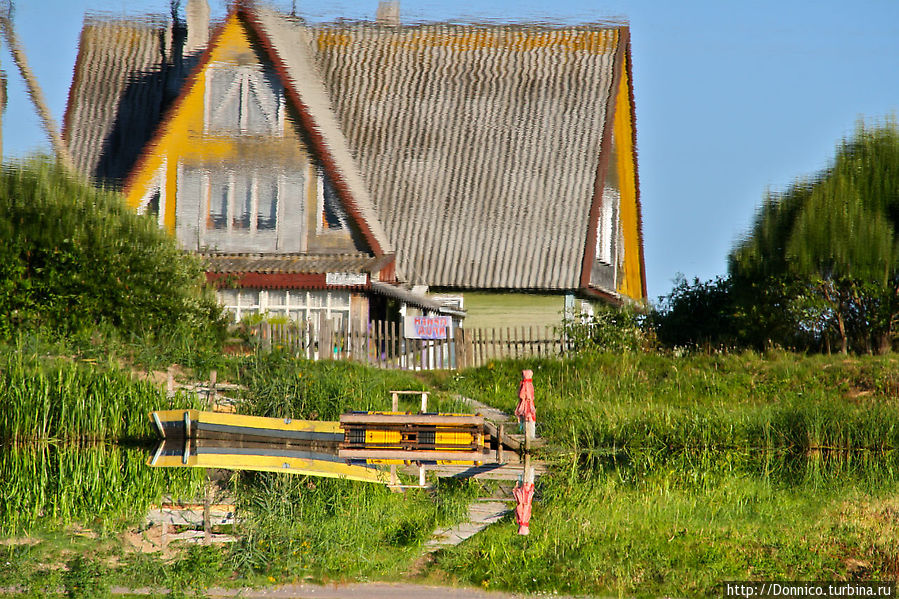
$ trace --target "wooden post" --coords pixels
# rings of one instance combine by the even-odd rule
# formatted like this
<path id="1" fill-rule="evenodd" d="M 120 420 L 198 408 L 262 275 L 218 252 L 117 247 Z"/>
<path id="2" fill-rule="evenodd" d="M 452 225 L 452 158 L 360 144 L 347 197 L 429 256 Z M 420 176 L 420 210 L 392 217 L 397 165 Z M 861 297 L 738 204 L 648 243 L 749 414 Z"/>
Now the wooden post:
<path id="1" fill-rule="evenodd" d="M 503 444 L 504 428 L 504 423 L 500 423 L 498 426 L 498 430 L 497 432 L 498 436 L 497 441 L 497 460 L 500 464 L 504 463 L 504 448 Z"/>
<path id="2" fill-rule="evenodd" d="M 422 414 L 427 412 L 428 397 L 428 392 L 422 392 L 421 397 L 421 410 Z"/>
<path id="3" fill-rule="evenodd" d="M 487 338 L 488 338 L 486 329 L 479 329 L 478 333 L 479 335 L 479 339 L 480 363 L 477 365 L 481 366 L 485 365 L 488 359 L 487 354 Z"/>
<path id="4" fill-rule="evenodd" d="M 212 492 L 211 485 L 207 484 L 205 491 L 203 513 L 204 537 L 204 544 L 211 544 L 211 523 L 210 516 L 211 494 Z"/>
<path id="5" fill-rule="evenodd" d="M 454 334 L 455 336 L 456 360 L 456 368 L 461 370 L 467 367 L 467 337 L 465 329 L 460 328 L 455 330 Z"/>
<path id="6" fill-rule="evenodd" d="M 392 402 L 391 406 L 393 412 L 397 412 L 399 411 L 398 404 L 398 392 L 394 391 L 392 393 Z"/>
<path id="7" fill-rule="evenodd" d="M 168 397 L 174 396 L 174 377 L 173 373 L 172 366 L 169 366 L 167 370 L 167 377 L 166 392 Z"/>
<path id="8" fill-rule="evenodd" d="M 377 338 L 378 336 L 377 345 L 377 361 L 378 367 L 383 368 L 385 359 L 386 358 L 384 350 L 386 347 L 385 339 L 386 340 L 385 321 L 378 321 Z"/>
<path id="9" fill-rule="evenodd" d="M 419 462 L 419 486 L 424 488 L 425 484 L 425 468 L 423 464 Z"/>
<path id="10" fill-rule="evenodd" d="M 210 371 L 210 377 L 208 398 L 208 402 L 212 407 L 216 400 L 217 370 L 214 369 Z"/>

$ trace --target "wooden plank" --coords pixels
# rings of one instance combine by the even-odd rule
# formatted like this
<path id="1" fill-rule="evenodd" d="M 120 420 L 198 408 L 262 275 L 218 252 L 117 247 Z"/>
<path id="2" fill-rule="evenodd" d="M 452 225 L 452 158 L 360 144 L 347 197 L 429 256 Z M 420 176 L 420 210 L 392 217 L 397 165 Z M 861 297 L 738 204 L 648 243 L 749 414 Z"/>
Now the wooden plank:
<path id="1" fill-rule="evenodd" d="M 487 342 L 488 340 L 487 329 L 479 329 L 480 343 L 480 361 L 478 366 L 485 366 L 488 358 L 487 353 Z"/>
<path id="2" fill-rule="evenodd" d="M 481 452 L 449 451 L 435 451 L 423 450 L 419 451 L 389 450 L 341 449 L 337 452 L 340 459 L 374 459 L 416 461 L 438 461 L 485 462 L 493 460 L 493 456 Z"/>
<path id="3" fill-rule="evenodd" d="M 499 428 L 496 424 L 489 421 L 484 421 L 484 428 L 487 433 L 496 438 L 505 446 L 517 451 L 522 447 L 522 443 L 505 432 L 505 428 L 504 426 L 501 434 Z"/>
<path id="4" fill-rule="evenodd" d="M 415 414 L 389 414 L 367 413 L 349 413 L 340 415 L 340 424 L 381 424 L 388 425 L 413 424 L 456 426 L 484 426 L 484 417 L 476 415 Z"/>
<path id="5" fill-rule="evenodd" d="M 456 369 L 463 369 L 467 367 L 467 334 L 465 329 L 460 328 L 455 331 L 456 337 Z"/>

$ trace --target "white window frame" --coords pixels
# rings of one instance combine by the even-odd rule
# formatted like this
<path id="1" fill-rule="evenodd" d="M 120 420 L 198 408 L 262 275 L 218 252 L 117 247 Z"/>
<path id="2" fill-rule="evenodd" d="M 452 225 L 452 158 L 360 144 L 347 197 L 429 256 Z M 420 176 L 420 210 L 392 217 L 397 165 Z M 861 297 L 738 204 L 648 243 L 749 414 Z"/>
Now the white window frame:
<path id="1" fill-rule="evenodd" d="M 337 217 L 340 223 L 340 228 L 332 228 L 324 226 L 325 220 L 325 173 L 323 167 L 317 165 L 316 170 L 316 178 L 317 216 L 316 231 L 318 234 L 327 233 L 345 233 L 349 231 L 348 216 L 342 203 L 338 207 Z"/>
<path id="2" fill-rule="evenodd" d="M 205 72 L 204 119 L 204 133 L 238 133 L 242 135 L 266 135 L 266 133 L 250 132 L 248 124 L 248 112 L 242 108 L 247 106 L 250 100 L 250 86 L 262 86 L 269 80 L 279 81 L 276 75 L 270 70 L 258 65 L 236 65 L 229 63 L 211 63 Z M 237 84 L 239 96 L 238 131 L 225 131 L 211 127 L 214 114 L 214 103 L 219 107 L 222 102 L 222 98 L 212 98 L 212 78 L 217 70 L 226 70 L 234 72 L 241 78 Z M 276 88 L 270 88 L 276 99 L 274 124 L 275 131 L 269 131 L 267 135 L 279 137 L 284 135 L 285 106 L 285 95 L 283 86 L 279 84 Z"/>
<path id="3" fill-rule="evenodd" d="M 138 214 L 144 214 L 149 207 L 151 200 L 157 191 L 159 194 L 159 202 L 157 218 L 158 226 L 163 227 L 165 222 L 166 200 L 166 185 L 167 159 L 164 158 L 161 165 L 154 174 L 145 194 L 141 198 L 140 202 L 137 209 Z"/>
<path id="4" fill-rule="evenodd" d="M 234 218 L 237 210 L 235 192 L 237 177 L 236 171 L 228 170 L 224 174 L 228 179 L 228 194 L 225 220 L 228 226 L 222 228 L 210 227 L 211 194 L 212 186 L 211 178 L 208 172 L 203 173 L 203 196 L 205 205 L 206 231 L 247 232 L 251 235 L 255 235 L 259 229 L 258 225 L 259 213 L 259 170 L 247 170 L 247 179 L 250 184 L 251 201 L 250 210 L 250 220 L 248 228 L 234 228 Z M 277 185 L 275 203 L 275 227 L 263 229 L 267 234 L 278 234 L 280 223 L 278 217 L 284 184 L 284 177 L 276 174 Z"/>
<path id="5" fill-rule="evenodd" d="M 348 333 L 353 328 L 351 316 L 352 298 L 352 293 L 348 291 L 330 290 L 305 290 L 299 289 L 275 290 L 285 292 L 285 303 L 276 305 L 271 302 L 269 296 L 270 290 L 254 288 L 228 289 L 236 292 L 236 304 L 231 304 L 224 301 L 222 288 L 217 295 L 219 302 L 223 307 L 234 315 L 234 322 L 239 323 L 243 317 L 252 314 L 263 314 L 269 316 L 282 315 L 289 318 L 292 311 L 303 310 L 307 316 L 305 320 L 310 321 L 309 311 L 324 311 L 327 319 L 339 313 L 343 315 Z M 258 302 L 252 306 L 243 306 L 243 298 L 250 293 L 258 293 Z M 316 294 L 323 300 L 321 306 L 314 306 L 311 294 Z M 346 300 L 344 305 L 339 305 L 337 299 L 340 295 Z"/>
<path id="6" fill-rule="evenodd" d="M 201 178 L 202 179 L 199 236 L 200 244 L 204 245 L 206 234 L 219 234 L 223 233 L 254 236 L 258 234 L 279 236 L 281 227 L 280 211 L 286 184 L 286 177 L 280 174 L 275 175 L 277 186 L 275 202 L 275 227 L 260 230 L 258 226 L 258 215 L 259 203 L 258 184 L 259 170 L 246 170 L 246 175 L 251 184 L 250 224 L 248 228 L 235 228 L 233 223 L 236 210 L 235 199 L 235 184 L 237 175 L 236 171 L 230 170 L 218 174 L 218 176 L 228 176 L 228 200 L 226 218 L 226 227 L 218 228 L 211 226 L 211 199 L 212 185 L 211 176 L 208 170 L 202 169 Z"/>
<path id="7" fill-rule="evenodd" d="M 616 256 L 617 241 L 617 214 L 620 202 L 620 193 L 614 188 L 606 186 L 603 190 L 597 227 L 595 260 L 608 265 L 614 265 Z"/>

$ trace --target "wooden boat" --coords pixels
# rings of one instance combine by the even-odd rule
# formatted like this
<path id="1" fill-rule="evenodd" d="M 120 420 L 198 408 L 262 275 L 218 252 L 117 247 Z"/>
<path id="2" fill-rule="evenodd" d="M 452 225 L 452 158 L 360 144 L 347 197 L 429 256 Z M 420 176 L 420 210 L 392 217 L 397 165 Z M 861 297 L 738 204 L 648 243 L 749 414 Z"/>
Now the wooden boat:
<path id="1" fill-rule="evenodd" d="M 343 440 L 344 434 L 339 422 L 284 419 L 204 411 L 190 409 L 153 411 L 150 416 L 162 438 L 229 438 L 234 439 L 267 441 L 271 443 L 299 442 L 337 443 Z"/>

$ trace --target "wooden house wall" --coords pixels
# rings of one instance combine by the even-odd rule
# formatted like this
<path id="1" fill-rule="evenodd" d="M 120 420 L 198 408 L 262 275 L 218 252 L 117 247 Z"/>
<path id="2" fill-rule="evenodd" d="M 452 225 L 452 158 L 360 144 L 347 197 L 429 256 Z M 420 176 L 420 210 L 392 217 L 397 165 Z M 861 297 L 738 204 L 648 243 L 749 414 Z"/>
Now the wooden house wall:
<path id="1" fill-rule="evenodd" d="M 313 253 L 352 253 L 368 250 L 349 229 L 320 231 L 321 210 L 319 204 L 319 171 L 309 153 L 291 106 L 286 107 L 283 136 L 266 136 L 208 132 L 204 130 L 207 96 L 206 70 L 216 65 L 269 65 L 250 37 L 245 26 L 235 14 L 226 23 L 201 72 L 195 73 L 168 116 L 163 121 L 154 145 L 147 150 L 126 188 L 126 199 L 131 208 L 140 209 L 155 186 L 162 183 L 159 223 L 173 235 L 179 230 L 178 215 L 183 219 L 198 217 L 202 206 L 177 206 L 179 180 L 184 181 L 184 169 L 201 169 L 216 177 L 229 170 L 262 169 L 283 174 L 281 185 L 302 196 L 303 206 L 290 208 L 290 214 L 278 213 L 279 225 L 290 225 L 303 239 L 290 241 L 286 251 Z M 228 240 L 220 240 L 212 233 L 209 240 L 220 243 L 216 250 L 269 252 L 285 250 L 260 235 L 257 248 L 249 241 L 237 247 L 227 247 Z M 197 240 L 181 239 L 185 249 L 197 250 Z M 306 190 L 296 190 L 300 174 Z"/>

